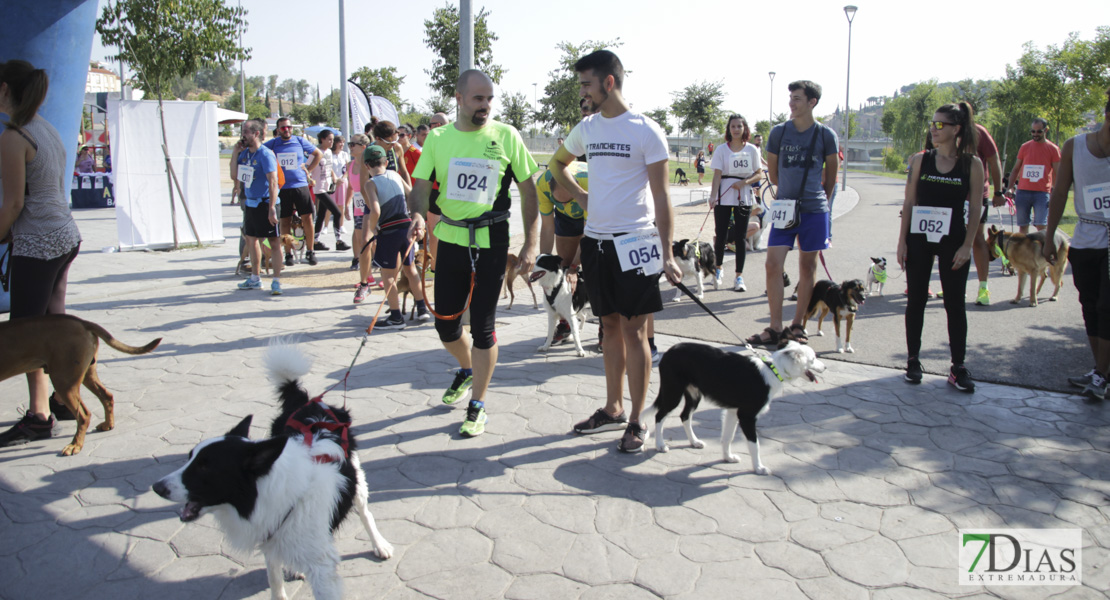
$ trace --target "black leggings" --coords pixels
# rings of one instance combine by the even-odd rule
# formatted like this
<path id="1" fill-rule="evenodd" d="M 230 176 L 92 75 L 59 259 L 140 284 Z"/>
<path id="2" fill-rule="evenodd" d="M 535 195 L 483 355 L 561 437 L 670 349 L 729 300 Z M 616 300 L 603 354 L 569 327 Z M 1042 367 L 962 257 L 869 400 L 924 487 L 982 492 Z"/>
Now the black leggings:
<path id="1" fill-rule="evenodd" d="M 1108 275 L 1108 252 L 1106 248 L 1096 249 L 1070 248 L 1068 258 L 1072 270 L 1074 284 L 1078 291 L 1087 336 L 1110 341 L 1110 275 Z"/>
<path id="2" fill-rule="evenodd" d="M 919 357 L 929 283 L 935 256 L 937 260 L 944 305 L 947 314 L 948 330 L 953 365 L 961 365 L 965 362 L 967 327 L 965 297 L 970 260 L 957 270 L 952 270 L 953 259 L 965 235 L 961 232 L 957 237 L 950 234 L 937 243 L 929 243 L 922 234 L 910 234 L 907 243 L 906 278 L 908 295 L 905 320 L 908 355 L 911 359 Z"/>
<path id="3" fill-rule="evenodd" d="M 436 312 L 443 315 L 452 315 L 464 309 L 470 288 L 471 272 L 470 252 L 477 252 L 477 258 L 475 263 L 476 277 L 470 305 L 470 322 L 473 347 L 479 349 L 490 349 L 496 344 L 495 323 L 496 309 L 505 275 L 508 250 L 507 246 L 474 250 L 440 240 L 436 260 L 436 278 L 434 292 Z M 446 320 L 436 318 L 435 327 L 442 342 L 449 343 L 459 339 L 463 331 L 462 318 Z"/>
<path id="4" fill-rule="evenodd" d="M 322 225 L 326 217 L 326 211 L 332 212 L 333 225 L 335 230 L 335 234 L 338 240 L 339 235 L 340 219 L 341 211 L 332 198 L 331 194 L 317 193 L 315 196 L 317 203 L 316 210 L 315 231 L 318 236 Z"/>
<path id="5" fill-rule="evenodd" d="M 729 225 L 730 216 L 734 215 L 735 247 L 736 263 L 735 270 L 736 274 L 742 274 L 746 260 L 746 247 L 744 243 L 746 239 L 751 207 L 731 206 L 725 206 L 717 205 L 714 209 L 715 231 L 715 240 L 714 249 L 716 256 L 716 266 L 720 268 L 723 261 Z"/>
<path id="6" fill-rule="evenodd" d="M 18 256 L 10 256 L 11 303 L 9 319 L 24 318 L 49 314 L 49 306 L 52 299 L 59 291 L 59 287 L 67 278 L 69 267 L 79 253 L 80 243 L 72 249 L 59 257 L 47 260 Z"/>

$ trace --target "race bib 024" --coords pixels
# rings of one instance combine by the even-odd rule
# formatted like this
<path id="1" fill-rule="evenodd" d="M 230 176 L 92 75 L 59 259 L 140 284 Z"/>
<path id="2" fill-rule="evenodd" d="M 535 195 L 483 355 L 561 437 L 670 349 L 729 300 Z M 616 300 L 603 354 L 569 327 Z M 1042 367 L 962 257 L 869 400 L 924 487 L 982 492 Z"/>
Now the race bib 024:
<path id="1" fill-rule="evenodd" d="M 454 200 L 489 205 L 494 203 L 500 169 L 498 161 L 487 159 L 465 158 L 452 158 L 449 164 L 446 198 Z"/>

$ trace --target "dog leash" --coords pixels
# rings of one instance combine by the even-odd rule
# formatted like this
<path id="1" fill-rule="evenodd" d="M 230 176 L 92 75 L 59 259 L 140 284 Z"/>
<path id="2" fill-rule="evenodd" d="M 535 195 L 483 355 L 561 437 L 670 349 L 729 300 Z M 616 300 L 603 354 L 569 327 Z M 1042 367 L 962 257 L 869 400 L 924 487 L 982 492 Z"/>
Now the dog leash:
<path id="1" fill-rule="evenodd" d="M 699 307 L 713 318 L 735 337 L 736 337 L 745 348 L 753 353 L 758 354 L 758 350 L 737 334 L 730 328 L 710 309 L 695 295 L 694 295 L 686 285 L 679 281 L 675 286 L 692 299 Z"/>
<path id="2" fill-rule="evenodd" d="M 344 401 L 343 408 L 346 409 L 347 401 L 346 397 L 347 389 L 347 382 L 350 374 L 362 350 L 366 345 L 368 338 L 368 334 L 363 336 L 360 344 L 354 355 L 350 364 L 342 380 L 338 381 L 327 388 L 311 401 L 321 401 L 324 395 L 342 383 L 344 387 L 343 393 Z"/>
<path id="3" fill-rule="evenodd" d="M 831 275 L 827 266 L 823 252 L 824 251 L 819 251 L 818 254 L 821 264 L 825 271 L 830 281 L 836 281 Z"/>

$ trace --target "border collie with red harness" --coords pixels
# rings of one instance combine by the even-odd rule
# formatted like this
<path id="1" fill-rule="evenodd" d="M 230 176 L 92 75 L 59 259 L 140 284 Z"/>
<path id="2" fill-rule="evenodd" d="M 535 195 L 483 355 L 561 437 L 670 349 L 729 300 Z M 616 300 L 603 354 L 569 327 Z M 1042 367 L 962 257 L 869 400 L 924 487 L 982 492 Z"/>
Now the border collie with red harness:
<path id="1" fill-rule="evenodd" d="M 180 520 L 187 522 L 211 513 L 232 549 L 244 555 L 258 548 L 265 557 L 272 598 L 283 598 L 283 567 L 304 575 L 318 600 L 342 599 L 342 582 L 338 570 L 340 555 L 335 546 L 334 532 L 354 508 L 371 539 L 376 557 L 390 559 L 393 549 L 378 530 L 368 507 L 368 488 L 359 461 L 354 437 L 350 434 L 350 416 L 346 409 L 327 405 L 320 396 L 311 399 L 298 381 L 310 371 L 311 362 L 296 346 L 279 344 L 270 346 L 265 359 L 272 380 L 278 387 L 282 411 L 272 422 L 269 439 L 258 441 L 249 440 L 250 414 L 225 435 L 203 441 L 191 451 L 186 465 L 155 483 L 152 489 L 164 498 L 184 504 Z"/>

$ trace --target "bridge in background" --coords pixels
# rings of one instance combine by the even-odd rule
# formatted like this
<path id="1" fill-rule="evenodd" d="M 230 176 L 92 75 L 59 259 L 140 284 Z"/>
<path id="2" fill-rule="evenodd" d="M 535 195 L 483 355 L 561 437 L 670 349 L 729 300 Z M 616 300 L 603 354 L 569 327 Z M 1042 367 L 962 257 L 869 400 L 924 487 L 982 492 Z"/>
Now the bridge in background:
<path id="1" fill-rule="evenodd" d="M 851 139 L 847 145 L 846 160 L 853 162 L 865 162 L 870 160 L 869 151 L 893 147 L 893 141 L 889 138 L 867 140 Z"/>

